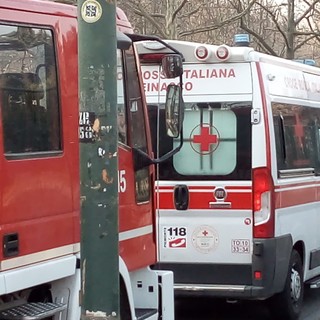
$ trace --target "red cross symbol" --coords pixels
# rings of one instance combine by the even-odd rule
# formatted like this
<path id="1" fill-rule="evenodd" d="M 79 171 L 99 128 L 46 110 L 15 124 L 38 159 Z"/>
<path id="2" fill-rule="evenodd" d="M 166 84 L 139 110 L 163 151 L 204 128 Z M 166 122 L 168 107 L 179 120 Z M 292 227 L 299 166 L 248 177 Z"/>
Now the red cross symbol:
<path id="1" fill-rule="evenodd" d="M 303 125 L 298 114 L 295 114 L 296 124 L 294 127 L 295 131 L 295 136 L 297 137 L 301 147 L 302 145 L 303 147 L 303 143 L 304 131 Z"/>
<path id="2" fill-rule="evenodd" d="M 200 130 L 200 135 L 194 135 L 192 142 L 195 143 L 199 143 L 201 152 L 208 152 L 211 144 L 213 144 L 217 143 L 218 139 L 217 140 L 217 135 L 214 135 L 210 134 L 210 128 L 208 127 L 204 127 L 202 126 Z"/>
<path id="3" fill-rule="evenodd" d="M 205 236 L 209 235 L 207 234 L 209 233 L 205 230 L 201 233 Z"/>

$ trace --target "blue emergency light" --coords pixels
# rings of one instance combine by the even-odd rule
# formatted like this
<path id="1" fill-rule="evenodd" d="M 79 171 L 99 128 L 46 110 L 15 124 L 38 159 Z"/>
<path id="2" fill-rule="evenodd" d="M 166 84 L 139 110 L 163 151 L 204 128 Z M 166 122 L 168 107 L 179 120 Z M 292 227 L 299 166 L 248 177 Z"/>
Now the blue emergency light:
<path id="1" fill-rule="evenodd" d="M 248 34 L 236 34 L 234 37 L 234 42 L 235 46 L 249 46 L 250 43 L 250 39 Z"/>
<path id="2" fill-rule="evenodd" d="M 294 61 L 308 65 L 313 66 L 317 65 L 316 64 L 315 60 L 311 59 L 295 59 Z"/>

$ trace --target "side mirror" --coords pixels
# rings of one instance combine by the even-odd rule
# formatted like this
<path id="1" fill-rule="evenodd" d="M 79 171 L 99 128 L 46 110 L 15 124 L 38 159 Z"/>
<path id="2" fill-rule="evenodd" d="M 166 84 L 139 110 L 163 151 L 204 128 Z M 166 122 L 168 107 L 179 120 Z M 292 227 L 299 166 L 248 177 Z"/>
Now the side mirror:
<path id="1" fill-rule="evenodd" d="M 128 50 L 132 44 L 132 42 L 130 38 L 123 33 L 117 30 L 117 48 L 123 50 Z"/>
<path id="2" fill-rule="evenodd" d="M 181 56 L 178 54 L 167 54 L 162 58 L 162 62 L 161 67 L 162 65 L 162 71 L 165 76 L 165 77 L 170 79 L 178 77 L 182 75 L 183 71 L 183 64 Z"/>
<path id="3" fill-rule="evenodd" d="M 177 138 L 181 131 L 183 119 L 184 111 L 184 106 L 181 87 L 178 85 L 170 84 L 167 88 L 166 100 L 165 104 L 166 126 L 167 135 L 173 138 Z"/>

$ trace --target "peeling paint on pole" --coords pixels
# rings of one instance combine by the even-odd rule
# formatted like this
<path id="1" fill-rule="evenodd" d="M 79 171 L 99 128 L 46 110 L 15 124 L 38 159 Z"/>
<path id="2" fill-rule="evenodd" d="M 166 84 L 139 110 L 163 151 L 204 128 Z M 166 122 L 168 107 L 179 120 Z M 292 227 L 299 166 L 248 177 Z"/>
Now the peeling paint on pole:
<path id="1" fill-rule="evenodd" d="M 94 0 L 80 0 L 78 4 L 79 38 L 79 124 L 81 191 L 80 197 L 81 205 L 81 269 L 82 281 L 81 304 L 81 320 L 119 319 L 118 225 L 117 136 L 117 121 L 116 106 L 117 102 L 116 81 L 116 9 L 114 1 Z"/>
<path id="2" fill-rule="evenodd" d="M 116 315 L 116 312 L 113 312 L 109 315 L 108 316 L 105 312 L 99 311 L 94 311 L 96 312 L 86 310 L 85 317 L 84 319 L 97 320 L 102 320 L 107 319 L 105 320 L 111 319 L 115 319 Z"/>

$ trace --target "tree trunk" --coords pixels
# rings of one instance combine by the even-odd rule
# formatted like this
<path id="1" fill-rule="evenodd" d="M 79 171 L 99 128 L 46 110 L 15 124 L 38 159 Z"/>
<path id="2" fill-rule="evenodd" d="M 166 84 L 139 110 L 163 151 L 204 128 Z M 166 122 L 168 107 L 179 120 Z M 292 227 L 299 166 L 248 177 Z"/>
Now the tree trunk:
<path id="1" fill-rule="evenodd" d="M 295 49 L 294 51 L 295 46 L 294 43 L 295 38 L 295 34 L 294 34 L 296 29 L 294 13 L 294 0 L 288 0 L 288 19 L 287 38 L 287 45 L 286 58 L 289 59 L 294 59 L 295 53 Z"/>

